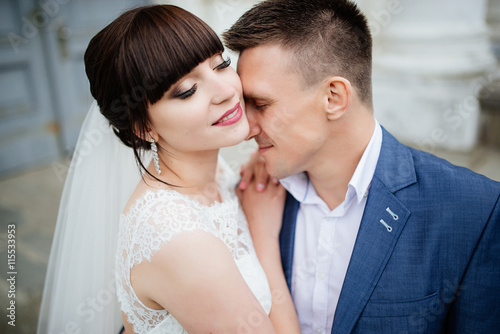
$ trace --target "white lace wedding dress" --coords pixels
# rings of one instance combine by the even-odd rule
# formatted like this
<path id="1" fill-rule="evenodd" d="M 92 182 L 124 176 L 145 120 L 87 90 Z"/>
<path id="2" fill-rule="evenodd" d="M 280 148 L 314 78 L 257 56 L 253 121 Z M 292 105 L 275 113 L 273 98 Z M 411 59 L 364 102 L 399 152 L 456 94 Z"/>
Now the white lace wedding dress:
<path id="1" fill-rule="evenodd" d="M 162 189 L 146 191 L 131 207 L 127 213 L 121 215 L 116 261 L 116 272 L 117 294 L 121 306 L 134 330 L 138 334 L 148 333 L 152 334 L 163 333 L 187 333 L 173 316 L 166 310 L 156 310 L 146 307 L 136 296 L 130 281 L 130 271 L 133 266 L 145 261 L 151 261 L 151 257 L 175 236 L 184 232 L 200 230 L 210 233 L 224 242 L 234 259 L 247 284 L 268 314 L 271 307 L 271 295 L 266 276 L 256 256 L 247 223 L 235 193 L 235 177 L 232 171 L 220 157 L 217 180 L 222 201 L 207 207 L 192 199 L 173 190 Z"/>

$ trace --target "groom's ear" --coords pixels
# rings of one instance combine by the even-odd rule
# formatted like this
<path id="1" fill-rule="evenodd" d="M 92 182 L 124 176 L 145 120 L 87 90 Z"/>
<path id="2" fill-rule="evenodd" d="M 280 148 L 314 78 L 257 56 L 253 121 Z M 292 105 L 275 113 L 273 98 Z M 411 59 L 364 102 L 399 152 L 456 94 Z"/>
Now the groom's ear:
<path id="1" fill-rule="evenodd" d="M 352 100 L 352 87 L 350 82 L 346 79 L 342 77 L 338 76 L 334 76 L 329 78 L 325 81 L 323 86 L 325 94 L 324 97 L 324 103 L 326 115 L 328 120 L 337 120 L 341 118 L 346 112 L 349 108 L 351 104 Z"/>

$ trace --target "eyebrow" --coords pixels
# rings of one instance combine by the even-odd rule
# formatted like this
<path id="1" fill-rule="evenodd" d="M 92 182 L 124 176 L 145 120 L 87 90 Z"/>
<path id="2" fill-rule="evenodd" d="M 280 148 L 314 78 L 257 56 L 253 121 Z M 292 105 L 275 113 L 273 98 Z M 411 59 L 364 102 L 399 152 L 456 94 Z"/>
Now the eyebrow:
<path id="1" fill-rule="evenodd" d="M 244 94 L 244 99 L 249 100 L 262 100 L 268 102 L 273 102 L 273 99 L 264 95 L 262 95 L 250 93 L 251 94 Z"/>

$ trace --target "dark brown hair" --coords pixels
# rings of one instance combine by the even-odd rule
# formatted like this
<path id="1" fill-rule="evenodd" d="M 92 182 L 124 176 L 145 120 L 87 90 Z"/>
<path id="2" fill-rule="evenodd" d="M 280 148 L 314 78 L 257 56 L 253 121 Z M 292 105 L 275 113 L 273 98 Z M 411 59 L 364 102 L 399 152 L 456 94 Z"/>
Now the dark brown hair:
<path id="1" fill-rule="evenodd" d="M 124 13 L 93 37 L 88 46 L 84 56 L 85 68 L 90 84 L 91 94 L 96 100 L 103 115 L 108 119 L 116 134 L 125 145 L 133 148 L 138 165 L 147 172 L 140 158 L 141 149 L 145 150 L 150 149 L 150 143 L 145 139 L 151 123 L 148 114 L 148 106 L 158 101 L 171 86 L 199 64 L 214 55 L 223 52 L 224 48 L 216 33 L 203 21 L 191 13 L 173 5 L 156 5 L 132 9 Z"/>
<path id="2" fill-rule="evenodd" d="M 248 11 L 227 31 L 223 35 L 224 42 L 229 49 L 237 52 L 241 52 L 249 48 L 267 44 L 277 44 L 292 53 L 292 66 L 301 76 L 306 86 L 314 84 L 332 75 L 338 75 L 344 77 L 351 82 L 365 104 L 371 106 L 372 102 L 371 74 L 372 58 L 372 41 L 366 18 L 352 1 L 346 0 L 267 0 L 258 4 Z"/>

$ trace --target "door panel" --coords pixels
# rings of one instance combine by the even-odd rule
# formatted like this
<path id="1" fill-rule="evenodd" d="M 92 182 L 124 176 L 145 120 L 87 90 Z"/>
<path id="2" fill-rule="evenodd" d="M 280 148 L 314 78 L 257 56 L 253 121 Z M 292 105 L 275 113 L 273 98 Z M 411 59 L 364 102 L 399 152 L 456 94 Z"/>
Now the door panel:
<path id="1" fill-rule="evenodd" d="M 72 152 L 76 143 L 81 125 L 92 100 L 84 69 L 83 56 L 88 43 L 93 36 L 127 8 L 148 4 L 147 0 L 140 1 L 126 0 L 49 0 L 45 1 L 27 0 L 0 0 L 0 177 L 4 177 L 10 173 L 51 161 L 64 154 Z"/>
<path id="2" fill-rule="evenodd" d="M 58 149 L 57 136 L 54 130 L 54 120 L 53 105 L 50 98 L 49 87 L 42 49 L 42 45 L 39 35 L 39 31 L 33 23 L 29 21 L 27 14 L 32 8 L 33 1 L 0 0 L 0 126 L 0 175 L 18 170 L 23 167 L 54 159 L 58 156 Z"/>
<path id="3" fill-rule="evenodd" d="M 143 5 L 149 1 L 99 0 L 88 0 L 86 1 L 73 1 L 59 7 L 57 16 L 53 19 L 44 36 L 47 46 L 47 57 L 50 61 L 49 66 L 54 76 L 54 84 L 56 96 L 56 106 L 62 130 L 61 135 L 63 149 L 68 152 L 72 152 L 76 143 L 81 125 L 92 100 L 89 90 L 88 80 L 85 74 L 83 59 L 84 53 L 91 38 L 127 8 Z"/>

